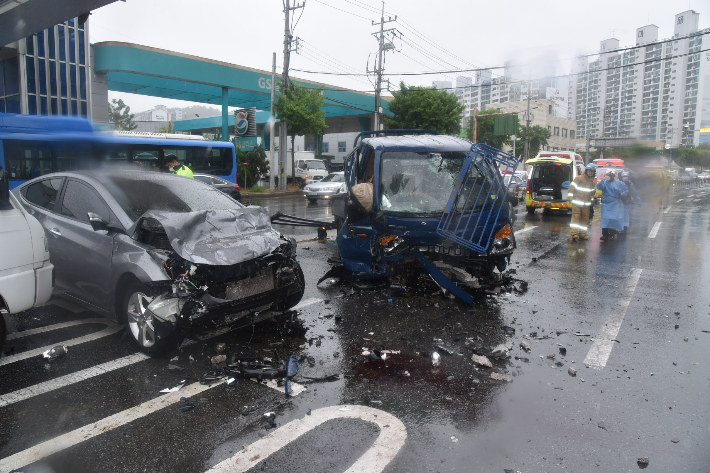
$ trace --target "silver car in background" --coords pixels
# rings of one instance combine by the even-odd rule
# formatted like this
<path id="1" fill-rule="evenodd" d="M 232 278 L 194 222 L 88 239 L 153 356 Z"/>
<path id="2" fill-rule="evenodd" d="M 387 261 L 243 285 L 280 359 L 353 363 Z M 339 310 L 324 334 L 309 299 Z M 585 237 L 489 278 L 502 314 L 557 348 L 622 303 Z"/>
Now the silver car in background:
<path id="1" fill-rule="evenodd" d="M 55 270 L 55 293 L 126 326 L 131 339 L 144 352 L 154 356 L 175 346 L 188 335 L 236 323 L 244 317 L 259 312 L 258 321 L 270 317 L 297 304 L 303 295 L 304 275 L 295 259 L 296 243 L 273 229 L 267 212 L 260 207 L 245 207 L 215 188 L 199 181 L 169 174 L 139 171 L 77 171 L 50 174 L 31 180 L 13 191 L 23 206 L 40 222 L 46 233 Z"/>
<path id="2" fill-rule="evenodd" d="M 319 199 L 332 199 L 339 195 L 346 193 L 344 171 L 339 172 L 334 172 L 329 174 L 321 180 L 307 185 L 303 189 L 304 195 L 310 202 L 315 203 Z"/>

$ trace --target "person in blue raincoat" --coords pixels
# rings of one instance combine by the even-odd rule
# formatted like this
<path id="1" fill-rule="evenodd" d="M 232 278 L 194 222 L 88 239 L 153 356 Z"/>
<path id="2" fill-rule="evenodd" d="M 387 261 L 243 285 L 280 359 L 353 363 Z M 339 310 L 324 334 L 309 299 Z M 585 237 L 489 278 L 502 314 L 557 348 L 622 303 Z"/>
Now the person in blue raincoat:
<path id="1" fill-rule="evenodd" d="M 632 206 L 635 204 L 639 206 L 641 205 L 640 195 L 637 189 L 633 183 L 631 179 L 631 173 L 627 171 L 623 171 L 620 175 L 620 180 L 628 186 L 629 190 L 629 194 L 628 203 L 624 201 L 624 226 L 623 235 L 627 232 L 630 225 L 630 215 Z"/>
<path id="2" fill-rule="evenodd" d="M 623 231 L 624 225 L 624 206 L 622 199 L 628 198 L 629 190 L 628 186 L 620 180 L 616 180 L 616 174 L 613 170 L 606 173 L 607 180 L 602 180 L 597 183 L 597 189 L 602 191 L 601 215 L 602 241 L 607 241 L 615 236 L 617 232 Z"/>

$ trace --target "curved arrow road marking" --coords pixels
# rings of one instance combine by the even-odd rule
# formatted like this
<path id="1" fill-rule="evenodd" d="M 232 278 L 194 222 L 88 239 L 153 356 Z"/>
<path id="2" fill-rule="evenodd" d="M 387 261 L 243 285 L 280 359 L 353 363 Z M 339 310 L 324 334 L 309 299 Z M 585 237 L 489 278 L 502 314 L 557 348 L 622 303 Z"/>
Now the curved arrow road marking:
<path id="1" fill-rule="evenodd" d="M 93 318 L 91 319 L 84 319 L 62 323 L 36 329 L 15 333 L 13 338 L 18 338 L 44 332 L 84 324 L 99 324 L 106 325 L 106 328 L 100 331 L 80 337 L 20 353 L 6 357 L 0 358 L 0 366 L 9 364 L 37 356 L 57 345 L 73 346 L 102 338 L 114 334 L 121 330 L 124 327 L 104 318 Z"/>
<path id="2" fill-rule="evenodd" d="M 372 447 L 355 462 L 345 473 L 352 473 L 361 472 L 376 473 L 381 472 L 397 454 L 406 441 L 407 433 L 404 424 L 398 419 L 389 413 L 376 409 L 364 406 L 353 405 L 351 406 L 334 406 L 314 410 L 310 416 L 294 420 L 288 423 L 245 448 L 230 458 L 212 467 L 207 473 L 236 473 L 245 472 L 299 437 L 327 421 L 342 418 L 360 419 L 378 425 L 380 432 Z"/>

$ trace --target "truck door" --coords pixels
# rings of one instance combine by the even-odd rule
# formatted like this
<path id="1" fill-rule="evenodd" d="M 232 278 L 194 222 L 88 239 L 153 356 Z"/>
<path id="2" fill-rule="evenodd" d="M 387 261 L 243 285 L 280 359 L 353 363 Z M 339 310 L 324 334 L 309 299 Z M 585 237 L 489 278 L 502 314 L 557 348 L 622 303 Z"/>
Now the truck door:
<path id="1" fill-rule="evenodd" d="M 511 219 L 508 215 L 507 197 L 508 187 L 501 177 L 501 173 L 513 174 L 518 164 L 518 158 L 484 144 L 473 144 L 465 160 L 460 174 L 454 186 L 449 201 L 437 227 L 437 234 L 479 253 L 486 252 L 500 224 L 501 217 L 506 218 L 506 223 L 511 224 Z"/>

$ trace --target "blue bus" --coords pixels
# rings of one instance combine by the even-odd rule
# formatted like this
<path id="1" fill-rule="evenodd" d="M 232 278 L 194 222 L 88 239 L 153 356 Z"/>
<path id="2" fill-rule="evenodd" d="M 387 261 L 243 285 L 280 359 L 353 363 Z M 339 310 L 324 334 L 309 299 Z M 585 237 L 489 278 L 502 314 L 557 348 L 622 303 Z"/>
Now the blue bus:
<path id="1" fill-rule="evenodd" d="M 36 116 L 0 113 L 0 168 L 8 172 L 12 189 L 31 179 L 49 173 L 102 167 L 140 169 L 150 171 L 167 172 L 166 155 L 176 155 L 181 163 L 186 165 L 195 173 L 215 175 L 231 183 L 237 183 L 236 155 L 233 143 L 213 141 L 190 135 L 169 135 L 149 133 L 119 132 L 100 133 L 95 131 L 89 120 L 74 117 Z"/>

